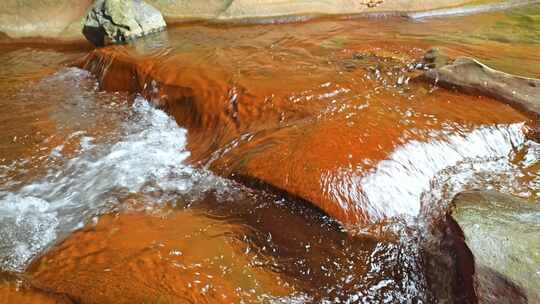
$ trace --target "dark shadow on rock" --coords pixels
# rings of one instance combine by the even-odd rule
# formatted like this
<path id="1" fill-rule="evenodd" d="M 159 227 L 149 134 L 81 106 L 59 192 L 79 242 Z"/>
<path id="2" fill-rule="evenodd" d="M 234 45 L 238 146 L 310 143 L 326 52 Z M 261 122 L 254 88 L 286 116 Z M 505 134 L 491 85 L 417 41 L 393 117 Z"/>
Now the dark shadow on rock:
<path id="1" fill-rule="evenodd" d="M 106 34 L 103 28 L 99 27 L 96 27 L 84 26 L 82 32 L 86 39 L 90 41 L 93 45 L 100 47 L 105 45 L 105 40 Z"/>
<path id="2" fill-rule="evenodd" d="M 422 254 L 424 265 L 424 270 L 426 279 L 434 298 L 440 303 L 472 304 L 478 302 L 477 296 L 474 287 L 474 276 L 475 272 L 474 257 L 471 251 L 465 242 L 464 234 L 458 223 L 449 215 L 447 215 L 437 223 L 433 225 L 430 232 L 430 236 L 424 243 L 422 247 Z"/>
<path id="3" fill-rule="evenodd" d="M 528 300 L 523 289 L 518 285 L 502 274 L 493 269 L 481 265 L 477 265 L 477 272 L 475 285 L 480 304 L 496 304 L 500 303 L 515 304 L 524 304 L 528 303 Z"/>
<path id="4" fill-rule="evenodd" d="M 6 34 L 5 33 L 0 31 L 0 40 L 7 40 L 11 38 Z"/>

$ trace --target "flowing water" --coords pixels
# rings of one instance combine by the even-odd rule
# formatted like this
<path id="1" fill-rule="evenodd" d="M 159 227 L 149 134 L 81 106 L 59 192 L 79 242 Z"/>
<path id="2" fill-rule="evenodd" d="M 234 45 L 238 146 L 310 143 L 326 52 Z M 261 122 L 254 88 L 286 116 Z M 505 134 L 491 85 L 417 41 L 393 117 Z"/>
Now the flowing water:
<path id="1" fill-rule="evenodd" d="M 445 295 L 430 276 L 422 251 L 432 223 L 441 218 L 454 194 L 466 189 L 492 189 L 540 202 L 540 145 L 526 139 L 525 132 L 529 119 L 507 105 L 488 98 L 443 90 L 415 80 L 414 64 L 430 46 L 438 46 L 453 56 L 472 55 L 498 69 L 540 78 L 540 30 L 535 22 L 540 14 L 540 5 L 503 12 L 417 21 L 400 19 L 322 20 L 299 24 L 220 26 L 200 24 L 183 25 L 128 46 L 109 47 L 101 52 L 109 57 L 97 62 L 87 51 L 21 46 L 0 50 L 0 129 L 0 303 L 139 303 L 430 303 L 444 300 Z M 124 60 L 138 71 L 137 85 L 118 68 L 115 60 Z M 73 66 L 85 59 L 83 66 L 99 75 Z"/>

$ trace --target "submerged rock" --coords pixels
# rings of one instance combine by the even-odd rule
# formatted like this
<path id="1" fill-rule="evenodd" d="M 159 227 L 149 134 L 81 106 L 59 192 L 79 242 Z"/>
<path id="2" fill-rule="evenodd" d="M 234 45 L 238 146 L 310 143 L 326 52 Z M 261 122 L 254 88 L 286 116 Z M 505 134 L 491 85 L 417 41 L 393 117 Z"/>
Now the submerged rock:
<path id="1" fill-rule="evenodd" d="M 155 32 L 162 30 L 167 26 L 160 12 L 150 5 L 141 0 L 97 0 L 88 13 L 84 24 L 83 33 L 88 40 L 97 46 L 101 46 L 112 43 L 121 43 Z"/>
<path id="2" fill-rule="evenodd" d="M 69 304 L 73 302 L 65 296 L 37 289 L 33 287 L 21 277 L 6 273 L 0 272 L 0 304 L 12 304 L 10 303 L 25 304 L 39 303 L 42 304 Z"/>
<path id="3" fill-rule="evenodd" d="M 306 206 L 269 203 L 274 201 L 274 196 L 245 200 L 241 199 L 222 204 L 211 198 L 185 209 L 177 208 L 146 213 L 132 211 L 105 215 L 58 243 L 32 263 L 27 272 L 27 277 L 34 288 L 64 296 L 76 303 L 357 303 L 475 303 L 472 277 L 474 263 L 472 255 L 464 243 L 463 234 L 451 217 L 437 225 L 429 244 L 422 246 L 411 232 L 392 224 L 374 227 L 375 234 L 351 237 L 341 231 L 338 226 L 328 222 L 317 211 Z M 146 208 L 145 203 L 134 201 L 122 202 L 131 209 Z M 396 228 L 401 230 L 400 237 L 394 234 Z"/>
<path id="4" fill-rule="evenodd" d="M 453 63 L 445 64 L 448 60 L 446 56 L 435 51 L 431 51 L 424 57 L 424 63 L 429 69 L 424 73 L 424 77 L 436 84 L 452 88 L 456 88 L 468 92 L 479 93 L 499 99 L 508 103 L 512 106 L 536 118 L 540 118 L 540 101 L 537 96 L 540 96 L 540 80 L 508 74 L 491 68 L 472 58 L 464 57 L 457 58 Z"/>
<path id="5" fill-rule="evenodd" d="M 457 195 L 453 201 L 454 207 L 453 216 L 464 231 L 467 244 L 474 254 L 477 266 L 492 268 L 491 274 L 484 274 L 484 278 L 478 278 L 486 303 L 496 303 L 496 294 L 501 293 L 501 282 L 505 282 L 504 278 L 486 280 L 485 276 L 493 278 L 495 272 L 507 277 L 506 281 L 512 281 L 524 289 L 530 303 L 537 303 L 540 299 L 540 204 L 495 192 L 481 191 L 469 191 Z M 511 283 L 507 289 L 517 291 L 518 287 Z M 515 303 L 524 303 L 514 296 Z"/>
<path id="6" fill-rule="evenodd" d="M 425 256 L 431 264 L 429 271 L 434 274 L 453 274 L 430 286 L 438 289 L 431 292 L 424 283 L 422 270 L 423 256 L 419 257 L 416 242 L 400 243 L 384 226 L 380 226 L 383 235 L 352 238 L 341 232 L 337 226 L 327 223 L 312 208 L 261 203 L 267 198 L 258 197 L 257 202 L 241 201 L 220 204 L 211 199 L 186 209 L 177 209 L 151 214 L 134 212 L 105 215 L 97 221 L 72 234 L 36 260 L 26 272 L 30 282 L 37 288 L 63 295 L 77 303 L 356 303 L 361 299 L 366 303 L 473 303 L 469 301 L 453 301 L 452 292 L 459 286 L 460 299 L 468 299 L 465 290 L 471 289 L 466 280 L 458 280 L 470 273 L 456 269 L 454 245 L 453 231 L 442 232 L 443 241 L 430 248 L 435 259 Z M 472 254 L 466 257 L 472 266 Z M 137 208 L 138 202 L 126 203 Z"/>
<path id="7" fill-rule="evenodd" d="M 357 55 L 353 63 L 359 67 L 355 72 L 339 74 L 335 73 L 343 60 L 336 60 L 336 69 L 321 69 L 310 77 L 287 61 L 282 65 L 275 63 L 254 81 L 251 74 L 238 76 L 232 85 L 229 79 L 237 67 L 228 63 L 201 62 L 199 53 L 178 53 L 163 60 L 137 54 L 122 45 L 93 50 L 87 57 L 84 68 L 97 75 L 102 89 L 109 91 L 125 91 L 139 93 L 172 116 L 181 125 L 189 129 L 189 147 L 192 163 L 203 164 L 218 175 L 228 177 L 252 187 L 283 193 L 310 203 L 353 230 L 360 225 L 403 215 L 416 216 L 419 211 L 419 194 L 429 186 L 429 179 L 439 171 L 454 164 L 454 160 L 475 156 L 475 152 L 453 145 L 453 140 L 432 142 L 426 131 L 403 140 L 413 121 L 405 122 L 402 114 L 386 110 L 399 104 L 409 107 L 411 102 L 403 96 L 394 96 L 390 89 L 366 100 L 356 97 L 377 88 L 384 81 L 393 87 L 401 74 L 395 72 L 394 66 L 403 67 L 400 62 L 389 57 Z M 440 130 L 439 122 L 468 120 L 476 126 L 522 122 L 524 116 L 493 100 L 478 98 L 443 90 L 428 94 L 412 86 L 411 91 L 420 96 L 410 109 L 410 113 L 430 113 L 437 121 L 413 118 L 416 130 Z M 406 191 L 397 181 L 424 163 L 427 168 Z M 245 53 L 232 50 L 226 52 L 228 58 L 241 58 Z M 351 75 L 365 75 L 366 82 L 357 83 Z M 265 62 L 269 56 L 262 52 L 258 60 Z M 501 149 L 480 149 L 489 153 Z M 336 84 L 322 85 L 330 79 Z M 447 152 L 441 152 L 440 144 L 444 145 Z M 372 66 L 378 68 L 372 73 L 368 68 Z M 322 66 L 316 59 L 313 66 Z M 396 166 L 397 161 L 406 165 Z"/>
<path id="8" fill-rule="evenodd" d="M 102 217 L 99 222 L 73 234 L 33 264 L 28 271 L 32 284 L 38 288 L 66 295 L 76 303 L 236 303 L 240 300 L 232 286 L 241 274 L 235 263 L 248 264 L 246 256 L 234 257 L 235 248 L 220 235 L 219 223 L 194 216 L 190 213 L 177 213 L 164 220 L 157 216 L 133 215 Z M 221 266 L 233 273 L 222 273 Z M 254 270 L 252 277 L 260 273 Z"/>

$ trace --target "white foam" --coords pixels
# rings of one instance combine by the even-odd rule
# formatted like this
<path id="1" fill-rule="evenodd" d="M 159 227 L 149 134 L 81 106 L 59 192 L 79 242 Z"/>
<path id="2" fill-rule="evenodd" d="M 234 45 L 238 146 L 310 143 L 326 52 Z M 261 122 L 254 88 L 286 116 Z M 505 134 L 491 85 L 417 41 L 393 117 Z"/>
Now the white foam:
<path id="1" fill-rule="evenodd" d="M 131 117 L 122 124 L 114 144 L 93 144 L 92 138 L 85 136 L 81 137 L 81 149 L 79 154 L 70 159 L 66 159 L 61 166 L 50 170 L 45 177 L 24 186 L 14 192 L 0 192 L 0 217 L 2 221 L 0 225 L 0 269 L 21 270 L 31 258 L 56 239 L 59 233 L 68 232 L 81 226 L 89 218 L 114 206 L 119 192 L 125 195 L 138 192 L 147 185 L 152 185 L 152 189 L 158 189 L 164 191 L 186 191 L 195 181 L 192 175 L 196 175 L 191 167 L 183 165 L 189 154 L 185 149 L 186 141 L 186 130 L 178 126 L 175 121 L 160 110 L 156 109 L 141 97 L 137 97 L 133 105 Z M 51 157 L 61 158 L 62 146 L 51 153 Z"/>
<path id="2" fill-rule="evenodd" d="M 46 244 L 53 241 L 56 237 L 56 229 L 58 225 L 58 219 L 55 211 L 49 210 L 50 206 L 48 202 L 35 197 L 24 197 L 13 194 L 9 194 L 0 201 L 1 208 L 0 217 L 0 231 L 2 236 L 0 239 L 0 247 L 3 254 L 0 258 L 0 266 L 9 269 L 17 269 L 28 260 L 36 253 L 42 250 Z"/>
<path id="3" fill-rule="evenodd" d="M 513 124 L 508 126 L 486 127 L 476 129 L 469 133 L 461 135 L 459 134 L 447 136 L 443 139 L 424 142 L 412 141 L 393 152 L 387 160 L 380 162 L 372 173 L 365 176 L 361 181 L 361 187 L 372 208 L 378 213 L 387 216 L 394 216 L 405 214 L 415 216 L 419 214 L 421 205 L 421 197 L 423 193 L 430 189 L 430 183 L 439 172 L 447 168 L 454 166 L 463 161 L 474 161 L 496 159 L 508 156 L 514 147 L 523 144 L 525 140 L 522 130 L 523 124 Z"/>
<path id="4" fill-rule="evenodd" d="M 385 160 L 379 162 L 375 168 L 367 172 L 357 171 L 351 168 L 345 169 L 335 181 L 339 184 L 333 186 L 333 196 L 345 208 L 349 208 L 345 199 L 357 202 L 355 208 L 368 212 L 369 218 L 374 220 L 405 215 L 415 217 L 419 215 L 423 203 L 435 203 L 439 196 L 432 192 L 443 191 L 435 187 L 446 187 L 450 184 L 454 183 L 462 186 L 478 176 L 479 172 L 489 171 L 493 174 L 509 171 L 509 156 L 514 148 L 523 145 L 526 141 L 522 129 L 524 124 L 517 124 L 481 127 L 463 134 L 432 134 L 435 139 L 427 141 L 411 141 L 399 147 Z M 464 163 L 468 165 L 459 167 L 461 170 L 441 174 L 446 170 Z M 434 187 L 435 178 L 440 185 Z M 459 187 L 454 187 L 455 191 L 459 191 Z"/>

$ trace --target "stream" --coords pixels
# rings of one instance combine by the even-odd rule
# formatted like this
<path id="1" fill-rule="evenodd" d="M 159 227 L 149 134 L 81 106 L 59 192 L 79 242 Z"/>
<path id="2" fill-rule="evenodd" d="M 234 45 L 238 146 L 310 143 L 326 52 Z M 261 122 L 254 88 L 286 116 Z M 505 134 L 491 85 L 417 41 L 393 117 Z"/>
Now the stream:
<path id="1" fill-rule="evenodd" d="M 414 79 L 416 62 L 434 45 L 452 56 L 472 56 L 497 69 L 530 77 L 540 78 L 540 4 L 501 12 L 415 20 L 392 17 L 321 19 L 303 23 L 224 25 L 197 23 L 173 26 L 166 32 L 150 36 L 129 45 L 111 46 L 95 51 L 46 45 L 18 45 L 0 50 L 0 174 L 0 303 L 442 303 L 452 296 L 441 280 L 434 280 L 431 273 L 452 276 L 446 265 L 427 265 L 425 251 L 456 193 L 471 189 L 494 190 L 540 203 L 540 144 L 527 139 L 524 132 L 530 118 L 495 99 L 438 88 Z"/>

